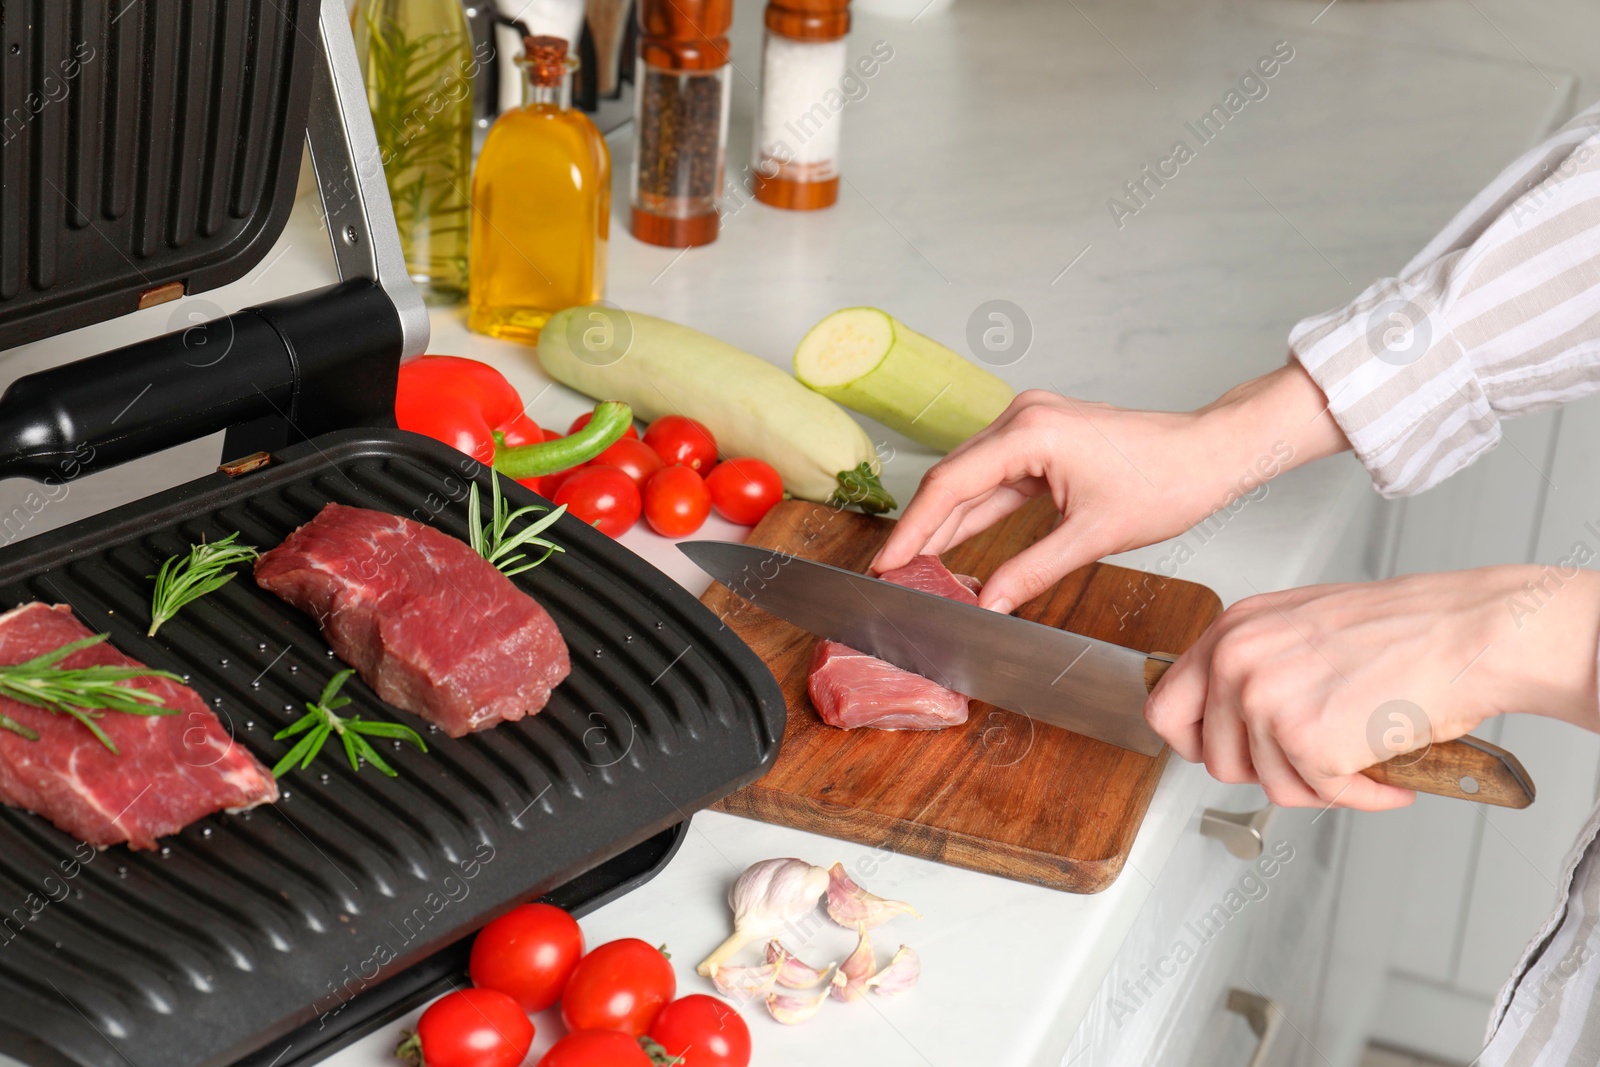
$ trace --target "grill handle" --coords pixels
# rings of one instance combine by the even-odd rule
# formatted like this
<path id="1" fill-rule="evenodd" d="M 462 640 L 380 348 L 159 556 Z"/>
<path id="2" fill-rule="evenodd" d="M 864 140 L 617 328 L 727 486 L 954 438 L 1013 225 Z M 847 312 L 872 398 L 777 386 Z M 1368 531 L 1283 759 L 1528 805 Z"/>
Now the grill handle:
<path id="1" fill-rule="evenodd" d="M 186 329 L 17 379 L 0 397 L 0 478 L 25 477 L 38 481 L 69 480 L 227 429 L 224 460 L 255 451 L 275 451 L 301 439 L 350 426 L 394 426 L 393 403 L 402 342 L 400 319 L 387 295 L 372 281 L 357 279 L 201 323 Z"/>

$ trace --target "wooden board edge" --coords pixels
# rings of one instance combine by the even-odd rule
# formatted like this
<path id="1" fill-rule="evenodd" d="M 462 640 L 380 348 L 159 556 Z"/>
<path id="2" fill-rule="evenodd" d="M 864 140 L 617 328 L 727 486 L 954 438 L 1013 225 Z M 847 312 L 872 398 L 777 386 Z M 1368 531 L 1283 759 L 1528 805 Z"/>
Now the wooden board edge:
<path id="1" fill-rule="evenodd" d="M 783 805 L 783 826 L 1019 882 L 1081 895 L 1093 895 L 1109 887 L 1122 873 L 1132 842 L 1120 840 L 1104 857 L 1089 859 L 1074 857 L 1069 865 L 1034 851 L 941 828 L 938 841 L 917 832 L 915 826 L 890 817 L 772 790 Z M 774 819 L 763 811 L 762 789 L 759 782 L 712 804 L 711 810 L 773 824 Z M 1135 828 L 1149 806 L 1147 802 L 1136 814 Z M 1164 766 L 1164 757 L 1157 757 L 1157 763 Z"/>

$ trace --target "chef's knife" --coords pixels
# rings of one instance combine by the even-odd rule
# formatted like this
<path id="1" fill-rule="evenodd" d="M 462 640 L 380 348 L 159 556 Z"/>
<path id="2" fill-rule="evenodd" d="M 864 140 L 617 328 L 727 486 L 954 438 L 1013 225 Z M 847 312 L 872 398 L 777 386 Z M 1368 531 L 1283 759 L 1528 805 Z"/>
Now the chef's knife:
<path id="1" fill-rule="evenodd" d="M 713 578 L 753 604 L 809 632 L 845 644 L 969 696 L 1144 755 L 1157 755 L 1164 743 L 1147 725 L 1142 712 L 1146 697 L 1176 657 L 1160 653 L 1151 654 L 919 591 L 773 550 L 732 542 L 696 541 L 680 543 L 681 550 Z M 1475 738 L 1466 737 L 1400 756 L 1364 771 L 1372 779 L 1420 791 L 1510 807 L 1525 807 L 1535 798 L 1532 781 L 1513 754 Z"/>

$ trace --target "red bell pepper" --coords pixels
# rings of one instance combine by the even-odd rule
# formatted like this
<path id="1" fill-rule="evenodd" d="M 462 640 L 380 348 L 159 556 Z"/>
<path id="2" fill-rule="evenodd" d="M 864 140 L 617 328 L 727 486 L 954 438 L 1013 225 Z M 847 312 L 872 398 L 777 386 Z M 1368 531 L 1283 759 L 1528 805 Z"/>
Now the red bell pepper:
<path id="1" fill-rule="evenodd" d="M 525 413 L 518 393 L 499 371 L 481 362 L 460 357 L 429 355 L 407 362 L 400 367 L 395 405 L 398 426 L 437 439 L 537 490 L 541 476 L 576 467 L 593 458 L 632 428 L 632 412 L 625 404 L 607 401 L 596 406 L 591 422 L 576 434 L 550 439 Z"/>
<path id="2" fill-rule="evenodd" d="M 492 464 L 496 455 L 493 432 L 522 415 L 522 403 L 516 391 L 500 372 L 479 361 L 453 356 L 428 355 L 401 365 L 395 403 L 398 426 L 442 441 L 486 464 Z"/>

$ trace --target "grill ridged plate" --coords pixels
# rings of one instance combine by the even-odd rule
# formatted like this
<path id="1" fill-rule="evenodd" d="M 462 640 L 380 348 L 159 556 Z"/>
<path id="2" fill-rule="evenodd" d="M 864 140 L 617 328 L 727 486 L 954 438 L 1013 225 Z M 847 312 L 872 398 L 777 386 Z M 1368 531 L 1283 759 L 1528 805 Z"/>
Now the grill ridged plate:
<path id="1" fill-rule="evenodd" d="M 81 862 L 87 850 L 40 818 L 6 807 L 0 817 L 0 1050 L 38 1067 L 225 1064 L 252 1054 L 465 936 L 508 907 L 567 882 L 761 775 L 776 756 L 785 707 L 771 674 L 751 651 L 686 592 L 634 555 L 577 520 L 564 517 L 552 531 L 567 552 L 514 579 L 551 611 L 568 643 L 574 671 L 540 715 L 455 741 L 378 700 L 358 678 L 345 687 L 359 710 L 423 729 L 432 752 L 393 751 L 399 779 L 350 770 L 331 749 L 311 770 L 285 776 L 286 800 L 245 813 L 213 816 L 166 840 L 160 854 L 113 848 Z M 332 657 L 313 620 L 256 586 L 247 573 L 187 608 L 148 639 L 149 575 L 164 558 L 233 531 L 265 550 L 332 501 L 407 515 L 465 539 L 467 478 L 475 475 L 487 497 L 488 471 L 445 445 L 397 430 L 333 433 L 284 451 L 271 466 L 236 479 L 213 475 L 0 551 L 0 607 L 33 600 L 70 603 L 87 624 L 145 663 L 186 673 L 240 742 L 270 767 L 287 747 L 271 740 L 344 664 Z M 536 499 L 507 482 L 513 507 Z"/>
<path id="2" fill-rule="evenodd" d="M 260 261 L 287 221 L 299 172 L 316 47 L 318 4 L 313 0 L 8 0 L 0 6 L 0 219 L 0 349 L 135 310 L 142 292 L 180 280 L 191 295 L 236 280 Z"/>

